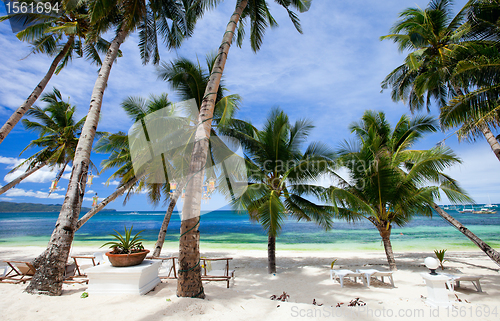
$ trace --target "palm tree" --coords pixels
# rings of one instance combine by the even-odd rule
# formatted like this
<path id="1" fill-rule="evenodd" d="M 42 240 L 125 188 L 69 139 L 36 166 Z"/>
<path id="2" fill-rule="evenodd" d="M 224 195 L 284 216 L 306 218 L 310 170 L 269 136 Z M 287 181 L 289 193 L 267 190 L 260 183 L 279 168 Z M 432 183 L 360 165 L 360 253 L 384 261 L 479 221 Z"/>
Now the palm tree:
<path id="1" fill-rule="evenodd" d="M 212 5 L 212 1 L 172 0 L 158 2 L 154 1 L 123 0 L 109 1 L 98 0 L 90 2 L 89 7 L 90 19 L 92 26 L 92 39 L 96 39 L 98 35 L 103 33 L 111 28 L 116 26 L 116 34 L 107 52 L 92 92 L 89 111 L 76 149 L 72 172 L 66 195 L 54 230 L 46 250 L 33 261 L 36 271 L 26 291 L 30 293 L 39 293 L 53 295 L 60 295 L 62 290 L 62 277 L 79 216 L 85 188 L 80 182 L 86 180 L 92 146 L 98 123 L 103 96 L 113 63 L 117 57 L 120 46 L 129 34 L 142 27 L 140 37 L 144 40 L 156 38 L 157 32 L 161 34 L 170 48 L 178 47 L 185 36 L 189 36 L 193 30 L 198 14 L 201 10 L 194 10 Z M 140 41 L 147 53 L 156 48 L 149 45 L 150 41 Z M 186 20 L 186 11 L 190 12 Z"/>
<path id="2" fill-rule="evenodd" d="M 333 152 L 327 147 L 320 143 L 311 143 L 303 153 L 300 149 L 313 127 L 308 120 L 299 120 L 292 125 L 284 112 L 278 109 L 272 109 L 263 130 L 256 130 L 250 126 L 237 130 L 240 137 L 247 137 L 242 143 L 244 145 L 246 164 L 248 171 L 248 188 L 241 196 L 233 201 L 234 208 L 247 210 L 251 219 L 260 222 L 268 235 L 268 273 L 276 273 L 276 259 L 275 255 L 276 239 L 286 218 L 290 217 L 298 220 L 313 221 L 327 230 L 331 228 L 334 208 L 330 206 L 318 205 L 306 198 L 308 196 L 317 196 L 324 192 L 324 188 L 312 184 L 319 178 L 322 173 L 326 173 L 329 165 L 333 163 Z"/>
<path id="3" fill-rule="evenodd" d="M 432 100 L 436 101 L 440 107 L 444 106 L 449 98 L 456 95 L 456 89 L 450 82 L 452 71 L 447 65 L 447 58 L 452 51 L 464 42 L 464 33 L 462 27 L 464 21 L 466 6 L 455 16 L 451 16 L 451 8 L 452 2 L 448 0 L 431 0 L 426 9 L 408 8 L 400 13 L 401 18 L 391 29 L 391 34 L 380 37 L 381 40 L 389 39 L 397 44 L 400 52 L 410 51 L 404 63 L 391 72 L 382 82 L 382 89 L 392 88 L 391 93 L 393 101 L 403 101 L 408 102 L 410 110 L 418 110 L 426 106 L 428 111 Z"/>
<path id="4" fill-rule="evenodd" d="M 461 81 L 457 75 L 457 66 L 461 61 L 454 56 L 463 56 L 464 50 L 471 57 L 475 57 L 477 45 L 472 39 L 473 35 L 477 34 L 477 28 L 471 27 L 471 21 L 464 23 L 466 15 L 475 1 L 471 0 L 460 11 L 455 17 L 451 16 L 451 0 L 432 0 L 425 10 L 412 8 L 406 9 L 400 14 L 401 20 L 397 22 L 391 30 L 392 34 L 381 37 L 382 40 L 391 39 L 398 44 L 400 51 L 411 50 L 404 63 L 389 74 L 382 83 L 382 89 L 392 87 L 391 94 L 394 101 L 407 101 L 412 111 L 420 109 L 425 105 L 429 112 L 429 106 L 432 100 L 436 101 L 441 109 L 445 108 L 441 116 L 444 128 L 456 125 L 459 119 L 448 116 L 450 108 L 445 107 L 450 99 L 459 96 L 470 96 L 467 91 L 474 85 L 473 80 L 478 78 L 476 74 Z M 471 113 L 464 118 L 470 119 L 464 125 L 464 131 L 470 132 L 470 126 L 484 135 L 498 159 L 500 160 L 500 146 L 487 123 L 481 116 L 478 121 L 470 121 Z"/>
<path id="5" fill-rule="evenodd" d="M 435 147 L 428 150 L 417 150 L 411 149 L 423 135 L 437 130 L 436 121 L 429 117 L 415 117 L 411 119 L 404 114 L 393 130 L 385 118 L 385 114 L 381 112 L 366 111 L 360 123 L 354 123 L 349 127 L 356 136 L 356 141 L 352 143 L 345 142 L 339 153 L 339 164 L 347 169 L 349 178 L 345 179 L 337 175 L 339 186 L 332 186 L 324 197 L 337 207 L 339 218 L 349 221 L 368 220 L 377 228 L 382 239 L 390 270 L 397 270 L 390 238 L 393 225 L 403 226 L 416 215 L 431 215 L 434 202 L 439 198 L 439 190 L 443 191 L 452 202 L 470 201 L 470 199 L 452 178 L 442 173 L 443 170 L 460 161 L 448 147 Z"/>
<path id="6" fill-rule="evenodd" d="M 215 102 L 213 95 L 217 94 L 229 50 L 238 26 L 237 41 L 240 45 L 245 33 L 244 26 L 245 20 L 250 19 L 250 41 L 252 50 L 258 51 L 262 43 L 265 30 L 268 26 L 277 26 L 276 22 L 269 10 L 268 2 L 264 0 L 251 1 L 245 0 L 236 0 L 236 7 L 230 18 L 223 36 L 221 44 L 218 50 L 216 62 L 211 70 L 210 79 L 204 92 L 198 122 L 203 125 L 198 128 L 195 139 L 196 142 L 190 163 L 190 171 L 189 176 L 193 178 L 187 184 L 185 199 L 182 211 L 184 216 L 189 218 L 182 221 L 181 226 L 181 235 L 179 243 L 179 258 L 180 270 L 177 289 L 177 297 L 188 297 L 205 298 L 199 266 L 200 257 L 199 248 L 199 232 L 198 227 L 200 220 L 199 215 L 204 175 L 203 168 L 206 162 L 209 149 L 208 142 L 211 131 L 211 124 L 209 120 L 213 117 Z M 280 6 L 284 7 L 297 30 L 302 32 L 297 14 L 289 8 L 295 8 L 302 12 L 308 11 L 311 0 L 275 0 Z"/>
<path id="7" fill-rule="evenodd" d="M 85 118 L 85 117 L 78 121 L 74 120 L 74 115 L 76 108 L 63 100 L 62 95 L 58 89 L 54 88 L 52 93 L 42 95 L 41 100 L 49 104 L 44 108 L 34 107 L 28 111 L 27 115 L 31 116 L 39 121 L 23 119 L 26 129 L 38 132 L 40 137 L 32 141 L 22 152 L 30 148 L 42 148 L 37 152 L 31 156 L 15 168 L 16 169 L 24 165 L 28 164 L 27 171 L 11 182 L 4 186 L 0 190 L 0 194 L 4 193 L 8 190 L 39 169 L 47 165 L 52 167 L 61 166 L 57 179 L 59 179 L 66 167 L 73 159 L 75 150 Z"/>
<path id="8" fill-rule="evenodd" d="M 433 96 L 441 108 L 440 121 L 443 129 L 462 125 L 458 133 L 460 140 L 464 137 L 472 139 L 482 132 L 496 156 L 500 161 L 500 143 L 491 131 L 490 126 L 497 126 L 498 120 L 495 100 L 497 79 L 496 64 L 491 62 L 498 54 L 498 25 L 495 25 L 498 8 L 498 0 L 469 1 L 453 19 L 449 14 L 450 1 L 431 1 L 426 11 L 411 8 L 401 12 L 403 19 L 394 26 L 392 34 L 381 38 L 393 39 L 399 45 L 400 51 L 413 50 L 407 57 L 404 64 L 397 68 L 386 77 L 382 84 L 383 89 L 392 87 L 392 97 L 394 101 L 407 100 L 411 110 L 420 108 L 424 102 L 423 96 L 427 92 L 427 106 Z M 460 223 L 440 208 L 438 214 L 469 238 L 470 236 Z M 498 262 L 498 255 L 494 258 L 487 249 L 486 254 Z M 467 13 L 469 22 L 460 25 Z M 480 248 L 490 248 L 482 240 Z"/>
<path id="9" fill-rule="evenodd" d="M 46 14 L 18 13 L 0 17 L 0 21 L 11 20 L 14 22 L 26 27 L 21 31 L 17 33 L 17 37 L 21 40 L 31 43 L 33 47 L 32 53 L 40 53 L 55 56 L 47 72 L 26 100 L 10 117 L 0 129 L 0 145 L 9 133 L 40 96 L 54 73 L 58 74 L 71 60 L 73 56 L 84 57 L 99 66 L 102 64 L 101 60 L 99 56 L 99 52 L 104 52 L 109 48 L 109 43 L 100 37 L 94 42 L 85 41 L 89 31 L 88 10 L 84 2 L 78 2 L 75 7 L 71 7 L 73 2 L 60 4 L 65 7 L 64 13 L 55 15 L 51 14 Z M 27 1 L 28 5 L 32 0 Z"/>
<path id="10" fill-rule="evenodd" d="M 207 55 L 206 60 L 207 69 L 203 69 L 199 62 L 196 64 L 185 58 L 179 58 L 169 63 L 162 63 L 158 69 L 158 74 L 160 78 L 168 82 L 175 91 L 185 100 L 194 99 L 199 110 L 202 103 L 204 91 L 209 81 L 210 71 L 215 63 L 216 55 Z M 214 126 L 227 124 L 229 120 L 234 123 L 240 121 L 233 118 L 241 100 L 241 96 L 234 94 L 225 96 L 226 89 L 221 81 L 218 91 L 216 101 L 213 120 Z M 181 191 L 184 187 L 184 184 L 179 184 L 177 191 L 170 199 L 169 207 L 164 218 L 156 244 L 153 256 L 159 256 L 163 245 L 171 215 L 175 206 Z M 209 155 L 211 165 L 215 163 L 212 146 Z M 217 137 L 217 131 L 211 127 L 211 137 Z"/>
<path id="11" fill-rule="evenodd" d="M 472 140 L 482 135 L 486 138 L 496 156 L 500 161 L 500 144 L 489 128 L 497 128 L 500 124 L 499 89 L 500 72 L 498 66 L 500 59 L 499 50 L 499 37 L 500 25 L 498 21 L 499 8 L 500 2 L 496 0 L 474 1 L 468 10 L 468 23 L 469 27 L 467 36 L 470 40 L 469 44 L 452 53 L 455 66 L 453 79 L 456 83 L 460 83 L 462 87 L 467 89 L 449 101 L 447 105 L 442 108 L 440 118 L 443 128 L 460 127 L 458 131 L 459 140 L 465 139 Z"/>

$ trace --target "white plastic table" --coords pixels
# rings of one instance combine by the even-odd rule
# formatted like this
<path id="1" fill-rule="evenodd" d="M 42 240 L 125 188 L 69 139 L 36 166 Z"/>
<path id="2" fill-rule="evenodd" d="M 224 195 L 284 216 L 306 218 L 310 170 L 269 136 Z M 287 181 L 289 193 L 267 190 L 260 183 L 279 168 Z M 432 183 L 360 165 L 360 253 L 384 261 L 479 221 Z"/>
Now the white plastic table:
<path id="1" fill-rule="evenodd" d="M 88 292 L 90 295 L 113 294 L 135 294 L 142 295 L 152 290 L 155 286 L 161 282 L 158 276 L 158 271 L 161 265 L 161 261 L 145 260 L 139 265 L 127 267 L 114 267 L 110 264 L 103 264 L 86 269 L 85 271 L 89 279 L 88 288 Z"/>

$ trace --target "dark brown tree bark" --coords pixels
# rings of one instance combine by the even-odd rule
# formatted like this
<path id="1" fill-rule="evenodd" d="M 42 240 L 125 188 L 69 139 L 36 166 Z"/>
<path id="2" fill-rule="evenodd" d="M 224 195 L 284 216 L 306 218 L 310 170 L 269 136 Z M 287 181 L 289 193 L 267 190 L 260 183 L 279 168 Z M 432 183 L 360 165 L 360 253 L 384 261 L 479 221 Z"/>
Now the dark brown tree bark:
<path id="1" fill-rule="evenodd" d="M 117 33 L 109 48 L 100 70 L 92 93 L 89 111 L 81 133 L 75 153 L 71 175 L 66 195 L 57 222 L 46 250 L 34 260 L 36 272 L 25 292 L 36 294 L 61 295 L 63 276 L 77 224 L 85 191 L 85 185 L 92 146 L 98 123 L 103 96 L 113 63 L 116 59 L 120 47 L 128 33 L 121 28 Z"/>
<path id="2" fill-rule="evenodd" d="M 457 229 L 467 237 L 474 243 L 489 257 L 498 265 L 500 266 L 500 253 L 492 248 L 464 226 L 457 220 L 450 215 L 442 209 L 435 203 L 432 206 L 437 213 L 444 219 Z"/>
<path id="3" fill-rule="evenodd" d="M 275 254 L 276 238 L 275 236 L 270 236 L 269 234 L 268 239 L 268 273 L 271 274 L 276 273 L 276 258 Z"/>
<path id="4" fill-rule="evenodd" d="M 204 288 L 201 282 L 201 274 L 200 259 L 199 244 L 200 234 L 198 230 L 200 219 L 201 218 L 197 217 L 181 221 L 181 231 L 179 251 L 179 264 L 177 290 L 177 296 L 196 298 L 205 298 Z"/>
<path id="5" fill-rule="evenodd" d="M 30 95 L 27 99 L 10 117 L 6 122 L 0 129 L 0 145 L 10 132 L 24 115 L 32 106 L 36 101 L 43 91 L 50 80 L 56 69 L 59 63 L 68 52 L 73 45 L 74 41 L 74 36 L 69 36 L 67 41 L 63 48 L 59 53 L 54 59 L 51 64 L 46 74 L 34 89 Z"/>
<path id="6" fill-rule="evenodd" d="M 391 243 L 390 238 L 392 226 L 389 225 L 389 227 L 387 230 L 387 226 L 383 225 L 377 225 L 377 229 L 378 229 L 383 242 L 386 255 L 389 265 L 390 270 L 393 271 L 397 271 L 397 268 Z"/>

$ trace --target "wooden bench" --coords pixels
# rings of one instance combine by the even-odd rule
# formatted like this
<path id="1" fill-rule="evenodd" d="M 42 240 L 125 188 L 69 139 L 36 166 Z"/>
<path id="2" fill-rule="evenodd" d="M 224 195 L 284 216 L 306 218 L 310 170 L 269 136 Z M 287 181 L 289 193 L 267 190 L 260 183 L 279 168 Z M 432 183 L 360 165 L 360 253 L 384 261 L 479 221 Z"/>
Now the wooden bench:
<path id="1" fill-rule="evenodd" d="M 202 268 L 202 281 L 227 281 L 227 288 L 229 288 L 231 278 L 235 278 L 234 277 L 235 270 L 229 270 L 229 262 L 233 258 L 201 258 Z M 209 269 L 209 264 L 211 265 L 212 262 L 223 261 L 225 260 L 226 262 L 223 269 L 217 269 L 213 270 Z"/>

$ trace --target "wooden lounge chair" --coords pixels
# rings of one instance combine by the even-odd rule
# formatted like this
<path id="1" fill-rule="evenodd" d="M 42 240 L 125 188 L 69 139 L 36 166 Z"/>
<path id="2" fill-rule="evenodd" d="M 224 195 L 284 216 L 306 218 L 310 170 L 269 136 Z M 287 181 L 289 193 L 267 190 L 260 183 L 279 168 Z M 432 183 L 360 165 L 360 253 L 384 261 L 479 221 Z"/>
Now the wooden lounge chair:
<path id="1" fill-rule="evenodd" d="M 74 261 L 75 266 L 76 270 L 76 274 L 75 277 L 86 277 L 84 270 L 82 267 L 84 265 L 80 265 L 78 262 L 79 259 L 80 261 L 84 259 L 87 260 L 91 260 L 92 264 L 91 266 L 96 266 L 96 260 L 94 256 L 71 256 L 71 257 Z M 91 265 L 89 264 L 88 264 L 89 266 Z"/>
<path id="2" fill-rule="evenodd" d="M 63 281 L 63 283 L 73 284 L 74 283 L 84 284 L 84 283 L 88 284 L 88 278 L 85 278 L 85 276 L 77 275 L 77 264 L 75 263 L 68 263 L 70 264 L 66 264 Z"/>
<path id="3" fill-rule="evenodd" d="M 391 271 L 379 271 L 375 269 L 358 269 L 357 272 L 359 273 L 363 273 L 365 277 L 367 286 L 369 287 L 370 285 L 370 281 L 371 277 L 373 277 L 378 280 L 377 277 L 381 277 L 381 281 L 384 282 L 384 277 L 388 277 L 391 283 L 392 287 L 395 287 L 392 274 L 394 273 Z"/>
<path id="4" fill-rule="evenodd" d="M 202 276 L 202 281 L 227 281 L 227 287 L 229 289 L 230 281 L 234 276 L 235 270 L 229 270 L 229 262 L 233 258 L 212 258 L 214 259 L 206 258 L 201 258 Z M 225 261 L 225 265 L 218 267 L 221 269 L 212 269 L 208 267 L 214 264 L 215 266 L 218 261 Z"/>
<path id="5" fill-rule="evenodd" d="M 354 281 L 356 284 L 358 276 L 362 281 L 364 285 L 366 285 L 365 281 L 364 274 L 359 272 L 354 272 L 350 270 L 344 269 L 337 270 L 331 269 L 330 272 L 330 276 L 332 281 L 334 282 L 338 277 L 341 287 L 345 286 L 344 285 L 344 278 L 354 278 Z"/>
<path id="6" fill-rule="evenodd" d="M 159 278 L 162 279 L 177 279 L 176 261 L 177 257 L 158 257 L 150 256 L 152 257 L 148 257 L 148 259 L 157 260 L 161 260 L 162 262 L 162 266 L 160 267 L 159 274 Z"/>
<path id="7" fill-rule="evenodd" d="M 5 261 L 5 262 L 10 270 L 2 277 L 0 279 L 1 282 L 12 283 L 19 283 L 29 281 L 35 273 L 35 269 L 30 262 L 22 261 Z"/>
<path id="8" fill-rule="evenodd" d="M 231 279 L 235 280 L 234 279 L 235 270 L 229 270 L 229 262 L 233 258 L 201 258 L 200 261 L 201 271 L 201 275 L 202 281 L 227 281 L 227 288 L 229 288 Z M 154 257 L 152 256 L 147 259 L 160 260 L 162 261 L 162 266 L 167 268 L 165 269 L 160 268 L 159 275 L 160 279 L 177 279 L 178 263 L 178 257 Z M 225 264 L 218 269 L 213 269 L 213 270 L 209 268 L 212 264 L 217 265 L 217 263 L 212 262 L 218 262 L 223 260 Z"/>
<path id="9" fill-rule="evenodd" d="M 102 264 L 107 262 L 105 257 L 102 252 L 97 252 L 90 256 L 70 256 L 75 262 L 66 266 L 65 283 L 88 283 L 87 275 L 84 272 L 83 267 L 90 267 Z M 90 260 L 92 263 L 92 265 L 89 264 L 83 265 L 80 264 L 77 262 L 82 260 Z M 86 278 L 82 280 L 75 280 L 75 278 Z M 71 272 L 72 267 L 74 271 Z M 86 262 L 90 263 L 89 261 Z"/>

